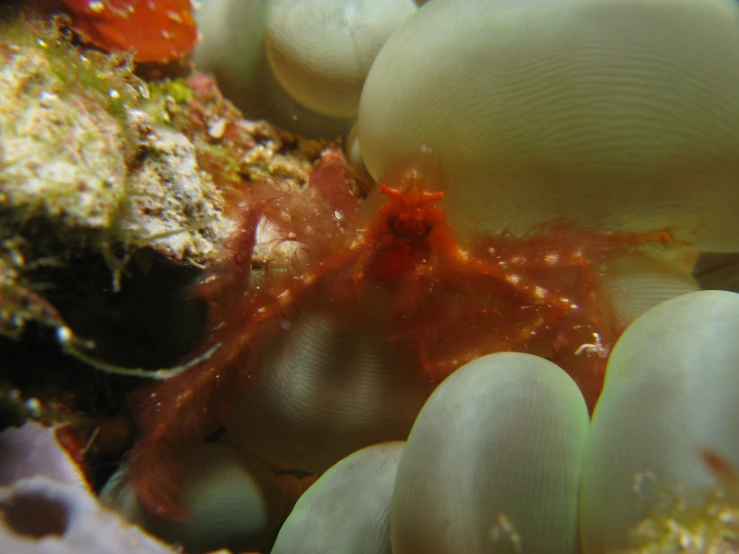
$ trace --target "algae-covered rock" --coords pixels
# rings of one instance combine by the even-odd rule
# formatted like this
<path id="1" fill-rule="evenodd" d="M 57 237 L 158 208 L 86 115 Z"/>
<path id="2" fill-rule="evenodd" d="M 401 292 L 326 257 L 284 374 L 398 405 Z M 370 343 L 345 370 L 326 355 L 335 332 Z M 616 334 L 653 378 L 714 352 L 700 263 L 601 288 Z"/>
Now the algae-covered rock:
<path id="1" fill-rule="evenodd" d="M 224 201 L 210 178 L 197 167 L 193 145 L 184 135 L 171 129 L 153 126 L 148 116 L 139 109 L 149 96 L 147 84 L 133 75 L 130 58 L 74 49 L 57 26 L 23 22 L 8 27 L 0 34 L 0 146 L 0 206 L 17 229 L 33 219 L 45 219 L 64 239 L 104 248 L 115 242 L 134 247 L 149 246 L 172 259 L 188 258 L 200 264 L 208 260 L 221 231 L 228 230 L 228 225 L 216 224 Z"/>
<path id="2" fill-rule="evenodd" d="M 57 218 L 70 226 L 82 226 L 97 229 L 109 227 L 119 209 L 125 189 L 127 156 L 133 147 L 126 134 L 123 120 L 112 113 L 126 106 L 123 100 L 114 105 L 97 90 L 85 87 L 90 80 L 110 89 L 108 95 L 135 99 L 134 81 L 125 79 L 125 69 L 113 67 L 114 60 L 100 56 L 85 57 L 61 42 L 61 38 L 48 31 L 35 40 L 23 34 L 6 36 L 0 44 L 0 95 L 3 99 L 0 110 L 0 201 L 4 207 L 13 208 L 16 220 L 38 216 Z"/>
<path id="3" fill-rule="evenodd" d="M 140 127 L 143 132 L 138 148 L 142 154 L 140 163 L 130 176 L 124 214 L 120 221 L 118 230 L 126 237 L 134 240 L 140 245 L 148 245 L 169 258 L 179 260 L 187 258 L 202 263 L 217 255 L 217 245 L 234 227 L 233 221 L 222 216 L 224 205 L 223 195 L 216 187 L 210 175 L 198 167 L 195 146 L 182 133 L 165 128 L 154 128 L 145 123 Z M 138 115 L 144 123 L 148 118 L 139 111 Z"/>

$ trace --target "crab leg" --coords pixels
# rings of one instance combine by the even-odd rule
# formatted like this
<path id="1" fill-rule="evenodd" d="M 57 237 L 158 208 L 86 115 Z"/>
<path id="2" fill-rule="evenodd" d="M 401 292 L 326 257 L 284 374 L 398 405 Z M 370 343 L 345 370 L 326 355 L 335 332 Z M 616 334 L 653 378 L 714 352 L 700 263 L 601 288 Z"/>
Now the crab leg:
<path id="1" fill-rule="evenodd" d="M 151 514 L 170 519 L 185 519 L 189 516 L 178 506 L 179 464 L 183 451 L 215 430 L 225 417 L 226 412 L 232 401 L 240 395 L 253 379 L 259 358 L 258 349 L 279 332 L 279 325 L 269 325 L 283 318 L 294 318 L 298 309 L 306 306 L 306 298 L 322 286 L 327 276 L 347 267 L 355 267 L 366 255 L 366 247 L 361 243 L 355 247 L 345 250 L 318 265 L 315 271 L 283 279 L 261 292 L 253 292 L 232 301 L 232 305 L 224 309 L 225 320 L 215 327 L 203 349 L 207 350 L 219 343 L 219 348 L 201 364 L 157 386 L 146 397 L 146 407 L 141 418 L 142 435 L 130 455 L 130 470 L 139 502 Z"/>

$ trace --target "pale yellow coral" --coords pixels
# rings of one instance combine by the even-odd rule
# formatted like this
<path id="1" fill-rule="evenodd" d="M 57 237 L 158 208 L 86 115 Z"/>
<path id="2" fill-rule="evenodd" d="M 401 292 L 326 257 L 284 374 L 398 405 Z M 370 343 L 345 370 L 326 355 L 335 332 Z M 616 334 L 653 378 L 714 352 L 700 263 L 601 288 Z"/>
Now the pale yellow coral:
<path id="1" fill-rule="evenodd" d="M 535 224 L 563 217 L 587 226 L 641 230 L 667 227 L 702 250 L 739 251 L 739 95 L 739 5 L 732 0 L 466 0 L 433 0 L 392 35 L 374 61 L 363 90 L 359 114 L 359 141 L 365 163 L 374 178 L 386 178 L 397 167 L 418 161 L 418 151 L 424 145 L 434 152 L 438 184 L 446 190 L 445 203 L 457 222 L 496 231 L 528 232 Z"/>

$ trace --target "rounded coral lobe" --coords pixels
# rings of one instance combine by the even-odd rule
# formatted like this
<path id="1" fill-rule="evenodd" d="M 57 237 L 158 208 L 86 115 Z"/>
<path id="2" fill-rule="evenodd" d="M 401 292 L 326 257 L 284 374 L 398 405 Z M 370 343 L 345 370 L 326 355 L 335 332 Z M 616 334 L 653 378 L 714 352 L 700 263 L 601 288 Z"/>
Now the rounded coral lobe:
<path id="1" fill-rule="evenodd" d="M 738 244 L 737 194 L 739 121 L 735 91 L 739 85 L 739 5 L 733 0 L 564 0 L 559 2 L 491 0 L 436 0 L 426 5 L 394 32 L 377 55 L 363 87 L 358 118 L 358 138 L 367 169 L 376 179 L 427 144 L 441 161 L 447 213 L 450 219 L 497 232 L 507 228 L 520 235 L 534 226 L 563 216 L 594 228 L 642 231 L 670 225 L 677 236 L 689 240 L 707 252 L 736 252 Z"/>

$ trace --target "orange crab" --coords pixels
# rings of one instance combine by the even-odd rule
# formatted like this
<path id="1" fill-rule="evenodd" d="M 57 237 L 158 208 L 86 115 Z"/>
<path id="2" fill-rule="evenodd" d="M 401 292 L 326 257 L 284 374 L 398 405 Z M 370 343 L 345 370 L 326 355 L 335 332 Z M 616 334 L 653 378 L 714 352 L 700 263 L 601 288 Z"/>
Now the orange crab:
<path id="1" fill-rule="evenodd" d="M 145 63 L 149 62 L 163 64 L 181 59 L 189 54 L 195 46 L 197 38 L 197 28 L 194 20 L 191 0 L 58 0 L 71 17 L 73 30 L 81 36 L 84 40 L 108 51 L 127 51 L 132 49 L 136 51 L 134 58 L 136 62 Z"/>
<path id="2" fill-rule="evenodd" d="M 547 357 L 562 366 L 578 383 L 591 410 L 600 392 L 607 355 L 623 327 L 600 291 L 596 269 L 604 260 L 629 254 L 649 244 L 664 246 L 676 243 L 667 231 L 648 233 L 599 233 L 553 224 L 523 238 L 507 234 L 460 238 L 451 228 L 442 209 L 443 192 L 431 191 L 417 173 L 411 171 L 395 186 L 382 185 L 383 202 L 369 215 L 345 202 L 345 211 L 336 210 L 334 197 L 317 194 L 309 201 L 283 191 L 276 182 L 255 186 L 243 201 L 240 231 L 227 243 L 227 256 L 199 286 L 199 293 L 209 304 L 212 323 L 208 337 L 191 368 L 150 390 L 141 419 L 142 435 L 130 458 L 130 470 L 139 500 L 150 513 L 173 519 L 187 517 L 178 506 L 178 462 L 184 450 L 217 428 L 225 419 L 228 409 L 258 375 L 259 350 L 269 341 L 278 340 L 288 323 L 304 312 L 320 308 L 343 322 L 372 319 L 386 329 L 386 340 L 398 344 L 409 362 L 437 382 L 471 359 L 496 351 L 521 351 Z M 259 225 L 269 224 L 277 241 L 291 241 L 299 246 L 286 272 L 267 265 L 257 279 L 252 271 L 253 250 Z"/>

